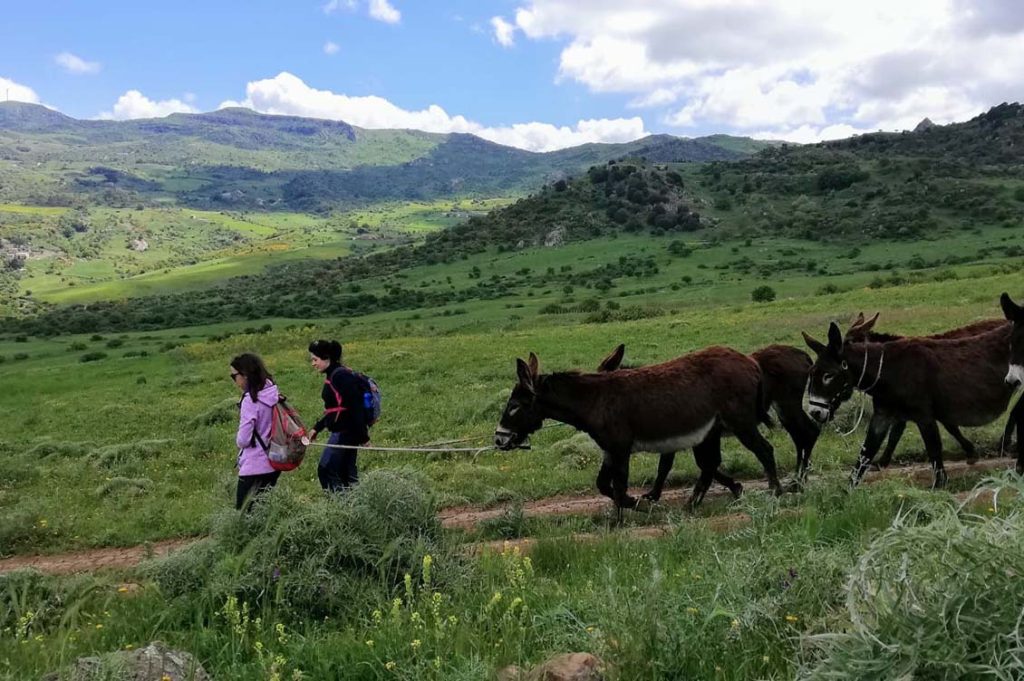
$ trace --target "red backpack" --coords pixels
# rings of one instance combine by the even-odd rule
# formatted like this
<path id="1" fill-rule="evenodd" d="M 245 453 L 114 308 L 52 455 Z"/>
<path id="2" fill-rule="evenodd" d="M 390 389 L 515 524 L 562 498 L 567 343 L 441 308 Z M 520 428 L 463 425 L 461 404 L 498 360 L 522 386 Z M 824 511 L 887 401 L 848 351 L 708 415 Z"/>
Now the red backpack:
<path id="1" fill-rule="evenodd" d="M 307 430 L 296 410 L 287 403 L 283 394 L 272 408 L 271 430 L 268 442 L 264 442 L 258 432 L 254 429 L 253 438 L 266 452 L 271 467 L 278 471 L 289 471 L 299 467 L 304 457 L 306 446 L 302 441 Z"/>

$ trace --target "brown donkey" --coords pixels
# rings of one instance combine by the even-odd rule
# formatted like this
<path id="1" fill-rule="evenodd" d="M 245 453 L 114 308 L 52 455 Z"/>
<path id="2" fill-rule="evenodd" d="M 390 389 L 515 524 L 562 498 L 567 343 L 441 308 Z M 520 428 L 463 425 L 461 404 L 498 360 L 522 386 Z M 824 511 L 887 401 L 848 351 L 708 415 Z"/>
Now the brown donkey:
<path id="1" fill-rule="evenodd" d="M 584 374 L 573 372 L 540 374 L 537 356 L 531 353 L 529 363 L 517 359 L 517 380 L 494 435 L 497 448 L 508 450 L 519 446 L 549 418 L 566 423 L 590 435 L 604 453 L 604 461 L 597 479 L 597 489 L 614 500 L 618 509 L 635 507 L 638 501 L 627 493 L 630 457 L 634 451 L 668 453 L 692 447 L 701 472 L 691 497 L 690 506 L 698 505 L 715 477 L 739 494 L 740 487 L 728 477 L 717 473 L 721 460 L 720 442 L 723 432 L 729 432 L 756 455 L 766 472 L 770 488 L 781 494 L 772 445 L 758 432 L 759 424 L 769 422 L 764 402 L 761 371 L 756 362 L 739 352 L 723 347 L 711 347 L 661 364 L 606 373 Z"/>
<path id="2" fill-rule="evenodd" d="M 796 448 L 798 469 L 796 475 L 797 487 L 805 481 L 812 451 L 821 430 L 815 421 L 808 416 L 803 407 L 803 397 L 812 360 L 806 352 L 792 346 L 772 345 L 749 355 L 761 368 L 763 379 L 765 404 L 774 407 L 780 422 L 790 436 Z M 652 501 L 660 499 L 666 479 L 674 464 L 676 452 L 667 452 L 660 455 L 657 477 L 652 487 L 643 497 Z M 620 369 L 626 347 L 621 344 L 601 361 L 598 372 L 608 372 Z M 716 470 L 715 479 L 720 481 L 719 474 Z"/>
<path id="3" fill-rule="evenodd" d="M 896 421 L 912 421 L 917 424 L 933 467 L 933 486 L 943 486 L 947 480 L 942 461 L 942 444 L 938 426 L 982 426 L 998 418 L 1007 408 L 1014 391 L 1004 380 L 1009 354 L 1010 326 L 1005 324 L 985 333 L 961 339 L 938 339 L 910 338 L 888 342 L 846 340 L 836 324 L 831 323 L 826 346 L 804 333 L 805 341 L 818 357 L 811 370 L 808 388 L 811 416 L 822 423 L 830 419 L 838 406 L 858 389 L 873 397 L 873 413 L 851 482 L 857 484 L 870 465 L 884 438 Z M 1018 440 L 1018 470 L 1024 469 L 1024 448 Z M 1022 402 L 1014 407 L 1014 417 L 1019 420 Z M 868 332 L 873 322 L 860 330 Z"/>
<path id="4" fill-rule="evenodd" d="M 873 327 L 879 316 L 878 312 L 869 320 L 865 320 L 862 312 L 845 335 L 846 340 L 858 341 L 887 342 L 897 340 L 904 340 L 905 336 L 874 331 Z M 1007 324 L 1003 319 L 989 319 L 973 323 L 944 332 L 920 337 L 931 339 L 945 339 L 966 338 L 993 330 Z M 906 428 L 907 421 L 897 420 L 890 429 L 885 449 L 876 463 L 878 468 L 889 467 L 893 455 Z M 976 449 L 973 443 L 965 437 L 957 426 L 943 424 L 943 426 L 958 443 L 965 453 L 969 463 L 974 463 L 977 459 Z M 1008 448 L 1012 441 L 1014 425 L 1013 413 L 1007 420 L 1000 448 Z"/>

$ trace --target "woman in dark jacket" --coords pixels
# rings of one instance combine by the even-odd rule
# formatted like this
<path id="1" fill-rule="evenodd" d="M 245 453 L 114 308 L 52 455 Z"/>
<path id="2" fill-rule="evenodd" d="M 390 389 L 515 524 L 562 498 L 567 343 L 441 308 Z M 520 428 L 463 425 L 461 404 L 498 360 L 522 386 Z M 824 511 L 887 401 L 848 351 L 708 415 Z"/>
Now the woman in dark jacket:
<path id="1" fill-rule="evenodd" d="M 322 487 L 330 492 L 342 490 L 358 483 L 357 450 L 349 447 L 365 445 L 369 439 L 364 410 L 365 386 L 358 376 L 342 364 L 342 345 L 336 341 L 317 340 L 309 345 L 311 366 L 325 377 L 322 395 L 325 407 L 324 413 L 314 426 L 309 436 L 311 440 L 316 438 L 317 434 L 326 428 L 330 433 L 328 444 L 319 462 L 318 475 Z"/>

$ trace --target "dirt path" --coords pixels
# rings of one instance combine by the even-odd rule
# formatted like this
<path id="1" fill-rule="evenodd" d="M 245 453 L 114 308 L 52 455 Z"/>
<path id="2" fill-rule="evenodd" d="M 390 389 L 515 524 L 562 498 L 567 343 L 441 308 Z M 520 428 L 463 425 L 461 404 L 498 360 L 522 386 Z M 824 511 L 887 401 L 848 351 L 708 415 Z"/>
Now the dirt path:
<path id="1" fill-rule="evenodd" d="M 18 556 L 0 561 L 0 574 L 30 567 L 51 574 L 66 574 L 129 568 L 152 556 L 162 556 L 195 542 L 198 538 L 179 538 L 130 547 L 94 549 L 66 554 Z M 522 510 L 526 517 L 561 515 L 592 515 L 610 507 L 610 500 L 602 496 L 560 496 L 523 503 Z M 445 528 L 471 529 L 482 522 L 499 517 L 511 507 L 503 506 L 491 509 L 461 507 L 442 510 L 439 516 Z M 928 484 L 932 480 L 929 464 L 915 464 L 867 473 L 866 482 L 892 478 L 905 478 L 917 484 Z M 950 478 L 1005 469 L 1013 465 L 1013 458 L 983 459 L 971 467 L 964 462 L 950 462 L 945 466 Z M 725 531 L 750 521 L 746 514 L 726 514 L 702 519 Z M 691 488 L 666 490 L 659 505 L 679 507 L 685 504 Z M 670 529 L 662 525 L 622 531 L 644 537 L 663 536 Z M 761 480 L 742 481 L 746 491 L 766 489 L 766 484 Z M 492 548 L 500 551 L 505 542 L 499 541 L 473 545 L 480 550 Z M 706 497 L 712 498 L 727 495 L 728 491 L 714 486 Z M 578 541 L 594 541 L 604 535 L 572 535 Z M 533 547 L 534 539 L 518 540 L 521 546 Z M 643 490 L 631 490 L 636 495 Z"/>

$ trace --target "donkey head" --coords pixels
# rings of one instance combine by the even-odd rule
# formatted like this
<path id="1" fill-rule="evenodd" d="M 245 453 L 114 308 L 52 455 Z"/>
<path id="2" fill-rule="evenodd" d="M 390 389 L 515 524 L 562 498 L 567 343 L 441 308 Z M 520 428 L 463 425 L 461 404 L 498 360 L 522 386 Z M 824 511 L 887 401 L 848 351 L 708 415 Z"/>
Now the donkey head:
<path id="1" fill-rule="evenodd" d="M 833 321 L 829 328 L 827 345 L 823 344 L 803 332 L 804 341 L 816 353 L 816 360 L 810 370 L 808 382 L 809 415 L 821 424 L 831 420 L 840 405 L 852 397 L 857 379 L 852 373 L 844 356 L 845 340 L 838 326 Z"/>
<path id="2" fill-rule="evenodd" d="M 517 382 L 512 391 L 495 432 L 495 447 L 504 450 L 511 450 L 523 445 L 531 434 L 541 427 L 544 418 L 537 404 L 537 394 L 539 386 L 539 361 L 535 353 L 530 353 L 529 363 L 517 358 Z"/>
<path id="3" fill-rule="evenodd" d="M 1012 301 L 1008 294 L 1004 292 L 1000 299 L 1001 305 L 1007 320 L 1013 322 L 1013 327 L 1011 332 L 1009 369 L 1005 379 L 1008 384 L 1018 386 L 1024 383 L 1024 309 Z"/>

